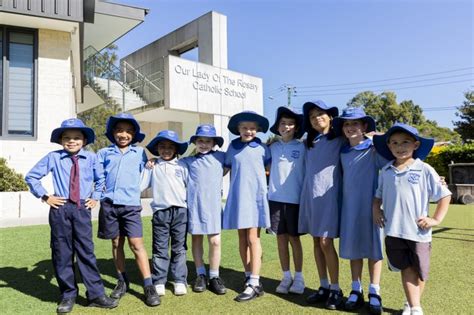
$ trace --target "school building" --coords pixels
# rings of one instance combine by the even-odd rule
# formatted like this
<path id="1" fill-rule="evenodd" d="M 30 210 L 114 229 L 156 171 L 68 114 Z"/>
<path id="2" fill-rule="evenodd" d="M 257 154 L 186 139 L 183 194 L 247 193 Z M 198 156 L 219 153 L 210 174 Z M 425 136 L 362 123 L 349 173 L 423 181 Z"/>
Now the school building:
<path id="1" fill-rule="evenodd" d="M 8 165 L 24 175 L 38 160 L 50 151 L 58 149 L 57 145 L 49 142 L 52 129 L 58 127 L 63 120 L 105 104 L 114 104 L 124 111 L 132 113 L 139 121 L 147 137 L 144 144 L 163 128 L 177 131 L 182 139 L 189 139 L 198 124 L 211 123 L 226 140 L 230 137 L 226 127 L 229 117 L 242 110 L 253 110 L 263 114 L 262 79 L 227 69 L 227 17 L 215 12 L 210 12 L 156 40 L 121 59 L 119 65 L 110 64 L 101 51 L 106 47 L 144 22 L 148 9 L 95 0 L 2 0 L 0 6 L 0 156 L 7 160 Z M 40 224 L 47 218 L 48 208 L 28 192 L 12 193 L 0 192 L 0 226 L 5 226 L 16 220 L 37 220 Z M 179 56 L 196 48 L 198 61 L 184 59 Z M 48 192 L 53 190 L 49 179 L 45 179 Z"/>

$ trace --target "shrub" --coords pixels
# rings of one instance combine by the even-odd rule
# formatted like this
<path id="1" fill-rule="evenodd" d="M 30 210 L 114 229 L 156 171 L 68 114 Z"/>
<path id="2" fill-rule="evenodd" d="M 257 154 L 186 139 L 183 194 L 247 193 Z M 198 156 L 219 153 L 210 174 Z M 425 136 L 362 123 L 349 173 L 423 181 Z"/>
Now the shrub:
<path id="1" fill-rule="evenodd" d="M 463 145 L 456 145 L 448 146 L 444 148 L 438 152 L 431 152 L 427 158 L 426 157 L 426 162 L 435 168 L 439 175 L 442 176 L 448 177 L 448 166 L 451 162 L 458 163 L 472 163 L 474 160 L 474 144 L 465 144 Z"/>
<path id="2" fill-rule="evenodd" d="M 0 192 L 28 191 L 28 187 L 25 182 L 23 176 L 7 166 L 6 158 L 0 158 Z"/>

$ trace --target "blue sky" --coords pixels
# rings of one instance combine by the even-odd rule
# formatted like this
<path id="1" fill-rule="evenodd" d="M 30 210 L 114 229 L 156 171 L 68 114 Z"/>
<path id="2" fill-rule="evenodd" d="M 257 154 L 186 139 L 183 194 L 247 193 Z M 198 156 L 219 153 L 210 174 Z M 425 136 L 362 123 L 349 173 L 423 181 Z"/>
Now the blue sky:
<path id="1" fill-rule="evenodd" d="M 263 78 L 265 113 L 267 117 L 273 117 L 277 107 L 287 104 L 287 93 L 279 88 L 285 84 L 295 86 L 296 96 L 292 97 L 292 106 L 299 107 L 307 100 L 322 99 L 328 104 L 344 108 L 349 100 L 359 92 L 370 89 L 378 93 L 384 90 L 396 92 L 398 101 L 412 100 L 423 108 L 428 119 L 436 120 L 441 126 L 452 128 L 452 120 L 457 120 L 455 113 L 464 100 L 463 92 L 474 88 L 474 30 L 473 25 L 474 9 L 472 0 L 391 0 L 379 1 L 357 0 L 348 1 L 256 0 L 233 1 L 159 0 L 113 0 L 117 2 L 151 9 L 144 23 L 118 41 L 120 58 L 157 39 L 196 18 L 212 10 L 227 15 L 228 31 L 228 69 Z M 370 81 L 365 84 L 351 84 Z"/>

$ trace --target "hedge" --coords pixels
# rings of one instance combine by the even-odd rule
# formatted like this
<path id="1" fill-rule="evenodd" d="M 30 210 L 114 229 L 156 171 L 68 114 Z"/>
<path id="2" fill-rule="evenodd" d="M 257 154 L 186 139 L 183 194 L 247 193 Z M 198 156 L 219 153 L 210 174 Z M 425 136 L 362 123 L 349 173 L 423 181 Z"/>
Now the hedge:
<path id="1" fill-rule="evenodd" d="M 474 163 L 474 144 L 470 144 L 458 145 L 454 145 L 448 146 L 444 148 L 437 152 L 434 150 L 430 153 L 425 162 L 433 166 L 440 176 L 448 177 L 448 166 L 451 162 L 458 163 Z"/>
<path id="2" fill-rule="evenodd" d="M 17 173 L 12 169 L 8 167 L 7 163 L 5 158 L 0 158 L 0 192 L 28 191 L 28 187 L 25 182 L 23 177 L 21 174 Z"/>

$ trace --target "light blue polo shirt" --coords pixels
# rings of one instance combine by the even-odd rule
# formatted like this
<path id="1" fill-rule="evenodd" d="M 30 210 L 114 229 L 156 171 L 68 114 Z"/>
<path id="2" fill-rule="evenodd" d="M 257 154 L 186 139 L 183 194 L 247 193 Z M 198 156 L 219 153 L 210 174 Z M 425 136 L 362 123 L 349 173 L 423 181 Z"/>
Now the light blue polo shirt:
<path id="1" fill-rule="evenodd" d="M 158 158 L 155 162 L 153 169 L 145 169 L 142 173 L 141 183 L 140 187 L 142 191 L 150 187 L 152 188 L 152 198 L 151 207 L 153 211 L 163 210 L 173 206 L 187 208 L 186 197 L 186 189 L 188 178 L 188 171 L 185 162 L 181 161 L 176 158 L 168 161 Z"/>
<path id="2" fill-rule="evenodd" d="M 431 242 L 432 237 L 432 233 L 431 229 L 422 229 L 418 227 L 417 221 L 420 217 L 429 215 L 429 201 L 436 202 L 445 197 L 452 194 L 447 187 L 442 185 L 439 176 L 433 168 L 419 159 L 416 159 L 412 164 L 402 171 L 393 166 L 393 161 L 384 166 L 379 175 L 378 186 L 375 197 L 382 200 L 385 218 L 385 233 L 389 236 L 401 238 L 418 242 Z"/>
<path id="3" fill-rule="evenodd" d="M 268 198 L 270 200 L 284 203 L 299 204 L 302 186 L 303 185 L 305 165 L 305 148 L 304 143 L 294 139 L 286 143 L 280 140 L 270 145 L 272 161 L 270 172 Z"/>
<path id="4" fill-rule="evenodd" d="M 140 206 L 140 176 L 147 161 L 147 158 L 143 148 L 134 145 L 130 145 L 125 153 L 122 153 L 117 146 L 114 144 L 98 151 L 97 156 L 104 169 L 105 175 L 105 189 L 101 199 L 109 198 L 113 204 L 120 205 Z"/>

